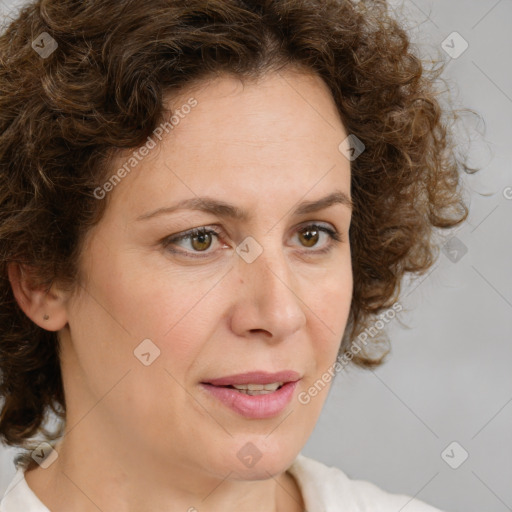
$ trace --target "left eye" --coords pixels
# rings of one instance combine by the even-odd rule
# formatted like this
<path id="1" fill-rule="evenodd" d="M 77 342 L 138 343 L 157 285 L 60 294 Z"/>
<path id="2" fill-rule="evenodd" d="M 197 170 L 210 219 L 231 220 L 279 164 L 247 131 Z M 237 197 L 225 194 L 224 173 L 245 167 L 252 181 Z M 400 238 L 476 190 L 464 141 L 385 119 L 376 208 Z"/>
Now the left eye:
<path id="1" fill-rule="evenodd" d="M 190 251 L 183 251 L 170 248 L 170 246 L 175 245 L 179 242 L 186 240 L 191 244 L 192 253 L 196 252 L 208 252 L 209 255 L 212 251 L 208 251 L 212 244 L 213 237 L 218 238 L 224 234 L 208 227 L 202 227 L 193 229 L 181 234 L 171 236 L 163 240 L 164 247 L 172 253 L 182 254 L 193 257 L 204 257 L 202 256 L 192 256 Z M 318 242 L 321 234 L 328 235 L 328 242 L 326 247 L 318 250 L 305 252 L 322 253 L 329 252 L 335 244 L 342 241 L 340 234 L 337 231 L 325 226 L 314 224 L 310 224 L 300 229 L 297 233 L 300 238 L 305 241 L 304 247 L 314 247 Z"/>

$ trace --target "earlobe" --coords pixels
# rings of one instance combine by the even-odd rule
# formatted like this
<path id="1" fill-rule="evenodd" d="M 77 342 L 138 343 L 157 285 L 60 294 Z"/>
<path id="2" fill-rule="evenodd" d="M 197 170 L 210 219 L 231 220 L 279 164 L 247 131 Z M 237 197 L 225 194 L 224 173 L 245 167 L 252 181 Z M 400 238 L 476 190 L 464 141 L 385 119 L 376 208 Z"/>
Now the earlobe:
<path id="1" fill-rule="evenodd" d="M 58 331 L 64 327 L 67 323 L 67 311 L 65 305 L 65 296 L 62 292 L 58 291 L 53 284 L 48 292 L 44 287 L 35 285 L 32 277 L 33 273 L 27 266 L 16 262 L 10 262 L 7 266 L 7 271 L 15 299 L 22 310 L 34 323 L 43 328 L 50 331 Z"/>

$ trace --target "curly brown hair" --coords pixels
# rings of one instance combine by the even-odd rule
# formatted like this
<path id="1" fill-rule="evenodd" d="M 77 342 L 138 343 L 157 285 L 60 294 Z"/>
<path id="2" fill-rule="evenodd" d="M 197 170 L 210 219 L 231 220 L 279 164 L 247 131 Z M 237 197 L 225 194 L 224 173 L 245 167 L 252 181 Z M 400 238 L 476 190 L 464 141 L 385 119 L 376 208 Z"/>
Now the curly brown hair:
<path id="1" fill-rule="evenodd" d="M 434 262 L 440 248 L 433 241 L 433 228 L 450 228 L 463 222 L 469 213 L 459 190 L 460 171 L 468 169 L 457 154 L 451 127 L 456 111 L 442 107 L 436 83 L 443 66 L 429 68 L 413 51 L 405 28 L 391 15 L 384 0 L 352 0 L 153 0 L 147 3 L 134 0 L 40 0 L 24 6 L 0 37 L 0 338 L 1 400 L 0 433 L 3 443 L 27 447 L 31 437 L 42 431 L 49 441 L 53 435 L 43 427 L 47 413 L 52 410 L 64 423 L 66 407 L 60 368 L 58 334 L 37 326 L 24 314 L 15 299 L 7 273 L 8 263 L 17 262 L 33 275 L 34 284 L 48 291 L 55 280 L 73 290 L 80 278 L 78 263 L 87 231 L 101 220 L 109 199 L 98 200 L 93 192 L 111 175 L 110 161 L 117 152 L 142 146 L 154 129 L 172 113 L 165 106 L 165 98 L 220 73 L 230 73 L 247 80 L 289 66 L 317 73 L 327 83 L 347 132 L 362 140 L 366 149 L 351 165 L 351 188 L 354 207 L 350 235 L 354 284 L 350 313 L 339 354 L 345 354 L 356 335 L 376 320 L 377 315 L 397 300 L 405 273 L 424 273 Z M 374 368 L 383 362 L 385 354 L 372 355 L 370 350 L 382 337 L 378 336 L 351 360 L 359 368 Z M 59 46 L 49 55 L 38 54 L 32 42 L 51 35 Z"/>

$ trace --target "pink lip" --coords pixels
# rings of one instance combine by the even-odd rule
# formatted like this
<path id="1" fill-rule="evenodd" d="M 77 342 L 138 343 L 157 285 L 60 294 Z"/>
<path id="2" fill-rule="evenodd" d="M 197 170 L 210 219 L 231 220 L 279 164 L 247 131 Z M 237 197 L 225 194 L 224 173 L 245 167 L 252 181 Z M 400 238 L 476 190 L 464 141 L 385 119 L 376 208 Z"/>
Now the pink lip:
<path id="1" fill-rule="evenodd" d="M 297 372 L 289 370 L 271 373 L 260 371 L 249 372 L 242 374 L 238 374 L 205 381 L 206 384 L 211 384 L 215 386 L 254 384 L 269 384 L 277 382 L 293 382 L 298 380 L 302 377 Z"/>
<path id="2" fill-rule="evenodd" d="M 202 383 L 201 386 L 225 405 L 229 407 L 234 411 L 241 415 L 251 419 L 261 419 L 273 417 L 281 413 L 291 401 L 297 382 L 287 382 L 279 389 L 274 392 L 262 395 L 249 396 L 232 388 L 214 386 L 209 384 Z"/>
<path id="3" fill-rule="evenodd" d="M 280 414 L 291 402 L 295 389 L 301 377 L 297 372 L 288 371 L 274 373 L 260 372 L 253 372 L 228 376 L 201 383 L 202 387 L 225 405 L 242 416 L 252 419 L 260 419 L 269 418 Z M 275 382 L 284 382 L 283 386 L 277 390 L 267 394 L 251 396 L 230 388 L 221 386 L 248 384 L 267 384 Z"/>

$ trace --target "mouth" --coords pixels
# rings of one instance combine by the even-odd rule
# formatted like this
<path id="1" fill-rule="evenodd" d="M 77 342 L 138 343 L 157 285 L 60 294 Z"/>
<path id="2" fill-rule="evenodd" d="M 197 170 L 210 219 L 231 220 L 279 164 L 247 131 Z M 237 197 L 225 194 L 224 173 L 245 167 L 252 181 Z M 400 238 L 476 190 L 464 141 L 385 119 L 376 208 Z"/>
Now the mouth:
<path id="1" fill-rule="evenodd" d="M 202 388 L 212 397 L 219 401 L 233 411 L 247 418 L 254 419 L 262 419 L 276 416 L 283 412 L 291 401 L 298 382 L 302 377 L 297 372 L 287 371 L 272 373 L 257 371 L 213 379 L 201 383 Z"/>
<path id="2" fill-rule="evenodd" d="M 210 379 L 203 383 L 218 386 L 234 386 L 242 387 L 251 386 L 256 389 L 262 390 L 266 386 L 282 385 L 285 383 L 298 381 L 302 377 L 299 373 L 292 370 L 285 370 L 272 373 L 257 370 L 240 374 L 235 374 L 214 379 Z M 260 388 L 255 388 L 255 386 L 264 386 Z"/>

